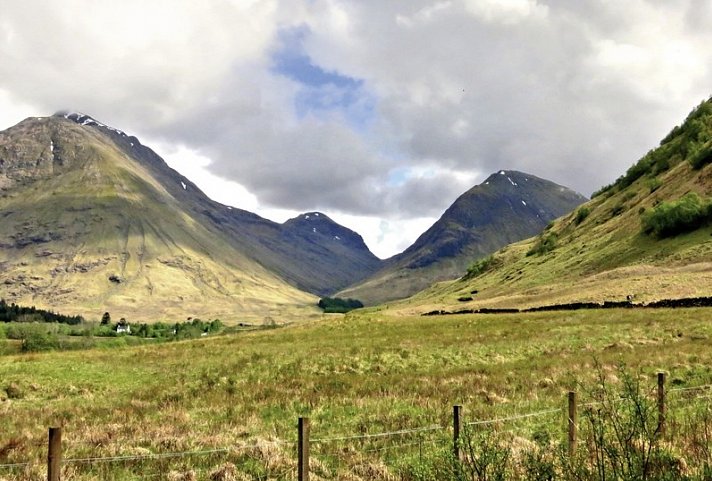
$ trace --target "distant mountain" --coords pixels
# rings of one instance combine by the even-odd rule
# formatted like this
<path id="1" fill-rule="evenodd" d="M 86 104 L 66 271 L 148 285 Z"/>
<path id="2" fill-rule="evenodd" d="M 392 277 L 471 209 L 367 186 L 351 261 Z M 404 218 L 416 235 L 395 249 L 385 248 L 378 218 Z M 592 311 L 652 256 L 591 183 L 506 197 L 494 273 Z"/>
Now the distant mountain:
<path id="1" fill-rule="evenodd" d="M 558 219 L 538 236 L 505 247 L 461 279 L 427 289 L 402 304 L 402 308 L 410 312 L 488 308 L 528 308 L 562 303 L 620 301 L 631 299 L 636 303 L 646 303 L 660 300 L 710 296 L 712 292 L 712 98 L 693 110 L 682 125 L 676 127 L 652 150 L 627 170 L 617 181 L 595 193 L 592 199 L 571 213 Z"/>
<path id="2" fill-rule="evenodd" d="M 386 261 L 384 267 L 362 283 L 341 292 L 340 296 L 357 298 L 369 304 L 375 304 L 412 295 L 438 281 L 452 279 L 462 276 L 472 262 L 487 255 L 508 244 L 531 236 L 541 231 L 551 220 L 571 211 L 587 199 L 583 196 L 567 188 L 532 175 L 510 170 L 503 170 L 489 176 L 484 182 L 461 195 L 442 216 L 404 252 Z"/>
<path id="3" fill-rule="evenodd" d="M 222 315 L 230 318 L 287 315 L 296 310 L 310 309 L 317 299 L 303 291 L 324 295 L 359 280 L 377 269 L 381 262 L 367 249 L 360 236 L 315 212 L 279 225 L 247 211 L 214 202 L 136 138 L 83 114 L 67 112 L 50 117 L 29 118 L 0 134 L 0 299 L 96 316 L 109 309 L 115 318 L 123 315 L 151 319 L 188 314 L 195 316 Z"/>

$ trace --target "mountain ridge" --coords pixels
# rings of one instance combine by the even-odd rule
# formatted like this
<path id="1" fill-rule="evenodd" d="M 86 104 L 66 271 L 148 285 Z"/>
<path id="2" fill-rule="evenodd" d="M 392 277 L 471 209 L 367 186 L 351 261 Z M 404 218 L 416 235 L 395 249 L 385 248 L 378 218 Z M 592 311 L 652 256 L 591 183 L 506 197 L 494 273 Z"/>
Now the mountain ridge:
<path id="1" fill-rule="evenodd" d="M 119 310 L 127 316 L 157 317 L 194 315 L 244 316 L 251 319 L 263 316 L 287 316 L 293 312 L 316 314 L 316 297 L 294 287 L 318 291 L 320 285 L 352 282 L 360 266 L 379 262 L 363 244 L 358 252 L 331 239 L 334 245 L 325 245 L 317 239 L 304 239 L 298 232 L 249 212 L 212 201 L 188 179 L 166 165 L 158 155 L 135 138 L 82 114 L 64 114 L 47 117 L 31 117 L 0 133 L 0 217 L 3 227 L 0 233 L 0 297 L 28 305 L 69 309 L 96 317 L 108 309 Z M 331 271 L 304 269 L 315 256 L 331 266 Z M 270 269 L 270 264 L 280 264 L 281 270 Z M 328 276 L 335 271 L 336 282 Z M 338 230 L 347 239 L 347 230 Z"/>
<path id="2" fill-rule="evenodd" d="M 599 190 L 592 199 L 569 214 L 556 219 L 540 235 L 503 247 L 461 279 L 435 285 L 404 301 L 395 309 L 410 313 L 487 309 L 524 309 L 557 304 L 619 302 L 631 301 L 642 305 L 662 300 L 707 297 L 712 289 L 712 97 L 699 105 L 654 148 L 634 164 L 613 183 Z M 649 226 L 651 219 L 657 219 L 667 227 L 662 235 Z"/>
<path id="3" fill-rule="evenodd" d="M 347 288 L 338 294 L 343 297 L 355 297 L 370 305 L 410 296 L 436 282 L 456 278 L 462 275 L 472 262 L 487 255 L 508 244 L 528 237 L 542 230 L 548 222 L 562 214 L 570 211 L 584 201 L 585 197 L 559 184 L 528 174 L 512 170 L 501 170 L 492 174 L 484 181 L 460 195 L 435 223 L 428 229 L 405 251 L 386 260 L 384 267 L 361 284 Z"/>

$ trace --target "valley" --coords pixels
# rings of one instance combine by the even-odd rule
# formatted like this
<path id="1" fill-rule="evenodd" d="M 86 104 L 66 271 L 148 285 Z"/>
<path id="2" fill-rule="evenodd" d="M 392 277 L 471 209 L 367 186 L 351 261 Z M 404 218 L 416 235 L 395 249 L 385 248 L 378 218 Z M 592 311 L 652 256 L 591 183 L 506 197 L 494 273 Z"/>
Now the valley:
<path id="1" fill-rule="evenodd" d="M 565 395 L 570 390 L 579 391 L 582 404 L 595 398 L 599 374 L 616 387 L 627 372 L 639 378 L 644 392 L 653 392 L 656 371 L 666 371 L 671 388 L 692 388 L 712 382 L 710 341 L 712 334 L 706 309 L 620 310 L 429 317 L 405 317 L 377 307 L 288 328 L 150 346 L 4 357 L 0 363 L 0 414 L 4 420 L 0 464 L 39 460 L 26 471 L 0 470 L 0 478 L 12 480 L 42 473 L 42 447 L 48 426 L 63 425 L 67 459 L 228 449 L 227 453 L 141 462 L 116 461 L 103 465 L 66 464 L 66 470 L 77 480 L 110 473 L 130 480 L 159 468 L 178 479 L 191 471 L 202 480 L 230 461 L 244 479 L 294 479 L 296 422 L 300 415 L 311 418 L 313 439 L 328 439 L 443 425 L 445 431 L 427 434 L 419 452 L 416 437 L 345 441 L 314 447 L 315 479 L 435 479 L 414 474 L 418 466 L 437 465 L 451 445 L 451 406 L 462 404 L 466 421 L 499 418 L 554 409 L 554 414 L 490 427 L 498 439 L 513 429 L 520 440 L 547 433 L 553 443 L 563 442 Z M 683 424 L 692 412 L 678 410 L 689 402 L 671 391 L 670 419 Z M 698 461 L 690 454 L 682 455 L 692 470 Z M 380 473 L 377 477 L 357 473 Z"/>
<path id="2" fill-rule="evenodd" d="M 533 208 L 536 218 L 548 210 L 516 184 L 545 181 L 515 171 L 499 171 L 473 192 L 486 193 L 501 181 L 503 204 L 458 203 L 393 264 L 401 266 L 387 274 L 356 233 L 335 224 L 322 212 L 309 212 L 280 225 L 211 201 L 149 151 L 125 156 L 126 141 L 135 148 L 137 140 L 107 127 L 80 125 L 72 118 L 28 120 L 17 128 L 92 138 L 93 148 L 53 140 L 35 164 L 36 137 L 0 143 L 3 159 L 15 151 L 13 169 L 3 162 L 2 235 L 3 297 L 56 307 L 69 314 L 106 312 L 139 320 L 171 320 L 160 327 L 168 334 L 171 322 L 205 313 L 222 317 L 226 325 L 263 325 L 260 329 L 197 332 L 194 340 L 138 338 L 82 345 L 81 350 L 16 354 L 17 340 L 6 343 L 8 353 L 0 358 L 0 416 L 5 420 L 0 438 L 0 480 L 42 479 L 47 427 L 60 426 L 66 432 L 64 474 L 73 479 L 142 479 L 151 476 L 172 481 L 202 479 L 296 479 L 296 421 L 303 416 L 311 420 L 313 479 L 434 481 L 462 479 L 462 469 L 476 474 L 483 452 L 502 457 L 501 471 L 510 479 L 527 479 L 544 467 L 558 479 L 596 479 L 598 469 L 624 469 L 623 479 L 637 479 L 638 461 L 623 468 L 608 454 L 591 460 L 586 448 L 609 449 L 621 424 L 648 447 L 651 474 L 675 473 L 676 479 L 706 479 L 712 417 L 704 400 L 712 383 L 709 308 L 603 309 L 526 312 L 522 310 L 557 304 L 627 302 L 645 306 L 659 300 L 709 297 L 712 282 L 711 193 L 712 101 L 707 101 L 615 182 L 586 202 L 561 186 L 549 185 L 548 192 L 569 198 L 572 209 L 545 223 L 534 237 L 480 251 L 464 266 L 459 255 L 471 248 L 458 210 Z M 367 292 L 368 283 L 388 301 L 343 314 L 321 314 L 316 307 L 319 294 L 350 283 L 354 292 Z M 567 444 L 565 400 L 573 390 L 581 397 L 579 448 Z M 452 458 L 452 406 L 465 407 L 464 457 Z M 406 298 L 417 276 L 446 275 L 448 265 L 465 274 L 436 282 Z M 655 376 L 667 383 L 664 433 L 656 406 Z M 517 308 L 517 313 L 426 315 L 425 313 Z M 637 459 L 643 459 L 634 444 L 615 445 Z M 347 264 L 364 267 L 346 282 Z M 361 305 L 355 300 L 340 300 L 334 306 Z M 494 229 L 504 235 L 510 218 Z"/>

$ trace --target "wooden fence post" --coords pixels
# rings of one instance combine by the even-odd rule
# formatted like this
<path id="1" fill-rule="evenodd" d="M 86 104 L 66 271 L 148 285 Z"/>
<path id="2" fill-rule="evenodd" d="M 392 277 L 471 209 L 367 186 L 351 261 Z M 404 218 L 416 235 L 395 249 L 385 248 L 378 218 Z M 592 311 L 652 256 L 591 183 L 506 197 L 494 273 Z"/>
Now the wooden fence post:
<path id="1" fill-rule="evenodd" d="M 665 394 L 665 390 L 666 374 L 663 372 L 657 372 L 657 393 L 658 415 L 658 431 L 661 437 L 665 435 L 666 427 L 666 413 Z"/>
<path id="2" fill-rule="evenodd" d="M 462 417 L 462 405 L 454 405 L 453 408 L 453 452 L 455 460 L 459 459 L 460 449 L 460 436 Z"/>
<path id="3" fill-rule="evenodd" d="M 310 427 L 309 418 L 302 418 L 300 417 L 298 421 L 298 481 L 309 481 L 309 431 Z"/>
<path id="4" fill-rule="evenodd" d="M 577 439 L 577 415 L 576 396 L 576 392 L 570 391 L 568 394 L 568 452 L 570 459 L 575 455 Z"/>
<path id="5" fill-rule="evenodd" d="M 48 457 L 48 481 L 60 481 L 60 476 L 62 452 L 62 432 L 61 428 L 49 428 Z"/>

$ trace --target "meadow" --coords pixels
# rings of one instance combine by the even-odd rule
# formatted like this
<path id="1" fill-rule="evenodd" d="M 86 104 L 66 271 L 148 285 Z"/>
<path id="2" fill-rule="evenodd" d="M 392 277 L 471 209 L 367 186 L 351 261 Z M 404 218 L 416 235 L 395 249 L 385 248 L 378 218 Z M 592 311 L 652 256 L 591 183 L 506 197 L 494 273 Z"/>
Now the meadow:
<path id="1" fill-rule="evenodd" d="M 21 464 L 15 467 L 0 467 L 0 480 L 44 479 L 47 427 L 63 426 L 65 459 L 118 458 L 111 462 L 70 463 L 64 467 L 68 479 L 295 479 L 295 448 L 297 417 L 310 417 L 312 438 L 325 441 L 313 451 L 314 479 L 435 479 L 432 464 L 449 448 L 452 405 L 462 405 L 467 422 L 559 409 L 548 416 L 526 419 L 508 427 L 525 439 L 546 437 L 553 445 L 564 439 L 566 392 L 576 389 L 583 402 L 595 398 L 595 389 L 605 381 L 616 388 L 627 375 L 653 390 L 657 371 L 667 372 L 669 385 L 681 390 L 712 383 L 712 326 L 709 309 L 621 309 L 542 313 L 416 317 L 392 316 L 388 310 L 366 309 L 280 328 L 162 344 L 0 356 L 0 465 Z M 415 434 L 345 440 L 339 438 L 416 429 Z M 163 460 L 119 459 L 154 455 L 158 453 L 195 453 Z"/>

